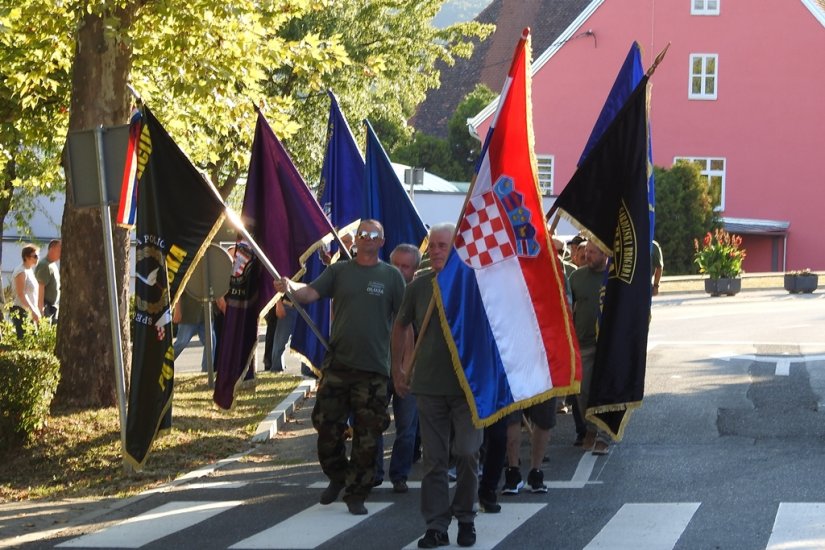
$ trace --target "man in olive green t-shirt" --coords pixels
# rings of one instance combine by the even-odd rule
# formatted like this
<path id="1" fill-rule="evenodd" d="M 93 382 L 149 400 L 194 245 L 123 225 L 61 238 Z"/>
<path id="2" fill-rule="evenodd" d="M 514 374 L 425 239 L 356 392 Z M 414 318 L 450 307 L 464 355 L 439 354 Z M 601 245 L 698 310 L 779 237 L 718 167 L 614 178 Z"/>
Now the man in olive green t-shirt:
<path id="1" fill-rule="evenodd" d="M 313 426 L 318 432 L 318 453 L 320 466 L 331 481 L 320 497 L 320 503 L 325 505 L 334 502 L 342 490 L 346 489 L 343 498 L 352 514 L 359 515 L 368 514 L 364 502 L 373 485 L 377 439 L 388 425 L 387 394 L 389 375 L 389 341 L 392 319 L 400 307 L 405 285 L 402 274 L 394 267 L 378 259 L 378 253 L 384 243 L 384 231 L 379 221 L 367 219 L 360 223 L 356 236 L 358 255 L 352 260 L 332 264 L 314 281 L 308 285 L 292 282 L 285 278 L 275 281 L 276 291 L 285 292 L 288 286 L 298 303 L 309 303 L 324 297 L 332 298 L 332 325 L 328 352 L 325 357 L 312 416 Z M 347 459 L 344 435 L 350 415 L 354 419 L 351 457 Z"/>
<path id="2" fill-rule="evenodd" d="M 60 282 L 59 269 L 57 263 L 60 259 L 62 246 L 60 239 L 53 239 L 48 243 L 47 253 L 38 263 L 35 268 L 35 276 L 39 284 L 39 302 L 38 306 L 44 317 L 50 319 L 52 323 L 56 323 L 58 318 L 58 311 L 60 295 Z"/>
<path id="3" fill-rule="evenodd" d="M 579 343 L 582 361 L 582 371 L 581 390 L 578 401 L 578 408 L 583 418 L 587 408 L 595 358 L 601 288 L 604 283 L 609 257 L 591 241 L 586 243 L 586 263 L 571 274 L 569 281 L 573 303 L 574 326 Z M 577 445 L 581 442 L 585 450 L 592 450 L 594 454 L 608 454 L 609 440 L 598 432 L 594 424 L 587 422 L 586 435 L 578 434 Z"/>
<path id="4" fill-rule="evenodd" d="M 434 278 L 444 267 L 452 247 L 454 228 L 453 224 L 438 224 L 429 229 L 428 252 L 432 269 L 413 280 L 408 286 L 392 332 L 393 383 L 396 392 L 403 397 L 410 389 L 409 381 L 410 365 L 403 365 L 401 359 L 406 333 L 414 326 L 420 340 L 415 355 L 411 389 L 417 400 L 421 438 L 424 475 L 421 486 L 421 511 L 426 523 L 426 533 L 418 542 L 418 548 L 433 548 L 449 544 L 447 530 L 454 515 L 458 521 L 458 545 L 471 546 L 477 541 L 474 526 L 474 506 L 478 485 L 478 459 L 484 432 L 473 426 L 469 404 L 458 379 L 442 329 L 437 309 L 433 310 L 426 326 L 422 328 L 433 294 Z M 449 461 L 451 450 L 456 461 L 457 480 L 454 497 L 450 499 L 448 473 Z"/>

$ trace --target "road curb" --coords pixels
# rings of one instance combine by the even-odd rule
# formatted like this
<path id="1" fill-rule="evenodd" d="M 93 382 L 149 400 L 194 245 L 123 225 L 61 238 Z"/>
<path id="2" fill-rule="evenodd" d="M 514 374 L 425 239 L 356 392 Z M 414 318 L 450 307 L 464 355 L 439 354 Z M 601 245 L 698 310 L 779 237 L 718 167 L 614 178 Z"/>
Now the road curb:
<path id="1" fill-rule="evenodd" d="M 295 409 L 296 405 L 300 404 L 311 392 L 315 390 L 317 381 L 314 379 L 305 379 L 280 403 L 267 416 L 259 425 L 254 436 L 252 438 L 252 443 L 263 443 L 274 437 L 278 431 L 293 413 Z"/>

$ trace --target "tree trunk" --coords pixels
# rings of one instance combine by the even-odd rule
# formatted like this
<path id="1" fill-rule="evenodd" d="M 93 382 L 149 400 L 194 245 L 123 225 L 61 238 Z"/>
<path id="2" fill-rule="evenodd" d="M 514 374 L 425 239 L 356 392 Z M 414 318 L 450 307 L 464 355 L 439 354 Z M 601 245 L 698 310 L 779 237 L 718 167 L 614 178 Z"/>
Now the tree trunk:
<path id="1" fill-rule="evenodd" d="M 62 220 L 61 299 L 57 338 L 56 353 L 61 363 L 61 379 L 55 399 L 56 403 L 85 407 L 113 406 L 117 401 L 106 272 L 100 209 L 77 209 L 71 203 L 70 186 L 77 182 L 67 181 L 67 198 Z M 80 23 L 73 65 L 70 131 L 123 124 L 128 120 L 130 99 L 126 85 L 131 65 L 131 48 L 127 43 L 117 41 L 114 33 L 106 33 L 101 16 L 86 13 Z M 124 362 L 128 369 L 131 362 L 130 351 L 128 295 L 129 283 L 129 232 L 117 227 L 114 231 L 114 251 Z M 125 9 L 116 8 L 110 15 L 119 20 L 121 30 L 129 30 L 135 6 L 128 5 Z"/>

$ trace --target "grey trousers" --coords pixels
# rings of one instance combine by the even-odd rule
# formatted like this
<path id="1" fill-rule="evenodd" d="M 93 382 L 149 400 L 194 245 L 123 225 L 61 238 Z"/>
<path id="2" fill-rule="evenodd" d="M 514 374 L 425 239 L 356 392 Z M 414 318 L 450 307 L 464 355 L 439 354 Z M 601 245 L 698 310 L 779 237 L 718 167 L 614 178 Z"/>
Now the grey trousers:
<path id="1" fill-rule="evenodd" d="M 423 451 L 423 475 L 421 495 L 421 512 L 428 528 L 446 532 L 453 515 L 460 523 L 473 521 L 475 516 L 474 508 L 478 485 L 478 467 L 479 449 L 483 440 L 483 430 L 473 427 L 469 405 L 464 396 L 435 396 L 418 394 L 416 398 L 418 404 L 419 422 Z M 451 449 L 456 462 L 457 481 L 454 496 L 450 502 L 448 472 Z"/>

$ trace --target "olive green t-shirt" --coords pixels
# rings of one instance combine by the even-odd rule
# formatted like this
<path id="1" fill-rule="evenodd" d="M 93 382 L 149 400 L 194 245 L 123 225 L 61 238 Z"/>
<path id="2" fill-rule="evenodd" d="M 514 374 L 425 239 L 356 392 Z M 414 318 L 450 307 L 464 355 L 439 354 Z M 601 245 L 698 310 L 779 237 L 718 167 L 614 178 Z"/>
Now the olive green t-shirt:
<path id="1" fill-rule="evenodd" d="M 599 311 L 600 292 L 605 273 L 604 271 L 595 271 L 586 266 L 577 269 L 570 275 L 569 282 L 572 296 L 574 324 L 580 347 L 590 347 L 596 344 L 596 327 Z"/>
<path id="2" fill-rule="evenodd" d="M 37 264 L 34 272 L 38 283 L 44 285 L 44 300 L 46 304 L 55 305 L 58 303 L 60 295 L 60 282 L 59 271 L 55 262 L 49 262 L 48 258 L 44 257 Z"/>
<path id="3" fill-rule="evenodd" d="M 373 266 L 363 266 L 354 261 L 342 261 L 330 265 L 310 286 L 322 296 L 333 299 L 332 310 L 333 319 L 330 340 L 330 350 L 325 357 L 323 369 L 333 361 L 355 369 L 378 373 L 388 376 L 390 372 L 389 357 L 391 323 L 401 304 L 405 285 L 402 275 L 395 267 L 381 261 Z"/>
<path id="4" fill-rule="evenodd" d="M 419 338 L 423 338 L 416 354 L 411 389 L 414 394 L 445 396 L 455 396 L 464 395 L 452 365 L 451 356 L 442 329 L 438 307 L 434 309 L 423 336 L 420 332 L 433 292 L 433 281 L 436 272 L 430 270 L 420 275 L 407 286 L 397 319 L 404 326 L 412 323 Z"/>

